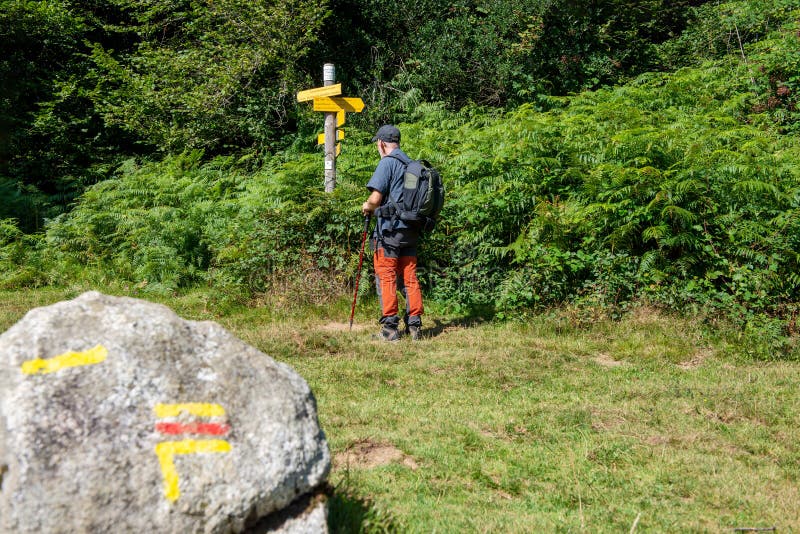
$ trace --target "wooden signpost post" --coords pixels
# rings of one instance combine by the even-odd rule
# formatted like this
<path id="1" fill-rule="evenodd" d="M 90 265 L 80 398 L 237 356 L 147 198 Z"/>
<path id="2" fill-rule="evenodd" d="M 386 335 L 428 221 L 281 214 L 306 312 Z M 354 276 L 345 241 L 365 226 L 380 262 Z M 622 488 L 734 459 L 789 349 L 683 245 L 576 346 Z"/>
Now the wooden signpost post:
<path id="1" fill-rule="evenodd" d="M 325 157 L 325 192 L 332 192 L 336 183 L 336 158 L 341 150 L 340 140 L 344 138 L 344 131 L 337 128 L 345 124 L 345 112 L 362 112 L 365 103 L 359 98 L 349 97 L 341 97 L 341 84 L 335 84 L 335 68 L 333 64 L 327 63 L 323 66 L 323 86 L 297 92 L 297 102 L 313 101 L 314 111 L 325 112 L 325 122 L 324 133 L 318 135 L 318 144 L 324 145 Z"/>

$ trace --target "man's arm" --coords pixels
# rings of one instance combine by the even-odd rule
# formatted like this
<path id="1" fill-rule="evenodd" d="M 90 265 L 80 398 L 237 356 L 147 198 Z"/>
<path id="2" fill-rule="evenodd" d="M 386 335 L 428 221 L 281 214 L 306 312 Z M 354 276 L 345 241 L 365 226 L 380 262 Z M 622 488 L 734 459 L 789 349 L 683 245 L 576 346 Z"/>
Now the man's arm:
<path id="1" fill-rule="evenodd" d="M 377 208 L 380 207 L 383 198 L 381 193 L 377 190 L 373 190 L 367 200 L 363 203 L 362 208 L 362 213 L 365 215 L 372 215 Z"/>

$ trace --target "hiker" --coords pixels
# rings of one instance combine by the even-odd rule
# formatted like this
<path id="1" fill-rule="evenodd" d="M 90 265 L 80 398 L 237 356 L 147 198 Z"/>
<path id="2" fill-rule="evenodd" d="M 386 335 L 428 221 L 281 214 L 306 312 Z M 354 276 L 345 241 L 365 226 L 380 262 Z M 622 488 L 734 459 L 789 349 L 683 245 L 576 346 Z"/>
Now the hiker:
<path id="1" fill-rule="evenodd" d="M 406 304 L 404 319 L 407 333 L 414 341 L 421 338 L 421 316 L 424 312 L 421 290 L 416 274 L 418 230 L 393 215 L 392 207 L 400 202 L 403 190 L 405 169 L 411 160 L 400 148 L 400 130 L 392 125 L 382 125 L 372 139 L 376 144 L 381 159 L 367 185 L 370 195 L 362 206 L 363 215 L 376 215 L 377 221 L 371 240 L 377 291 L 382 310 L 380 338 L 389 342 L 400 339 L 397 290 L 402 291 Z"/>

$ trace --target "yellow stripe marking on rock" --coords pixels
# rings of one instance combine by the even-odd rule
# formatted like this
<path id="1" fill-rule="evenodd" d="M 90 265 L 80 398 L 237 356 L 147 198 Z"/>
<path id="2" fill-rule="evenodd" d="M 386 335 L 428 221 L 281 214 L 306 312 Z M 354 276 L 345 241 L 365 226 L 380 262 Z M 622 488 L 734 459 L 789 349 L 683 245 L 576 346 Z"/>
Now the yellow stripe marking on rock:
<path id="1" fill-rule="evenodd" d="M 43 359 L 39 358 L 22 362 L 21 369 L 24 374 L 46 374 L 55 372 L 65 368 L 75 367 L 98 364 L 104 361 L 108 354 L 107 349 L 101 345 L 97 345 L 96 347 L 82 352 L 69 352 L 47 359 Z"/>
<path id="2" fill-rule="evenodd" d="M 177 417 L 182 411 L 199 417 L 220 417 L 225 415 L 225 411 L 222 405 L 210 403 L 180 403 L 176 404 L 158 404 L 153 408 L 158 418 Z"/>

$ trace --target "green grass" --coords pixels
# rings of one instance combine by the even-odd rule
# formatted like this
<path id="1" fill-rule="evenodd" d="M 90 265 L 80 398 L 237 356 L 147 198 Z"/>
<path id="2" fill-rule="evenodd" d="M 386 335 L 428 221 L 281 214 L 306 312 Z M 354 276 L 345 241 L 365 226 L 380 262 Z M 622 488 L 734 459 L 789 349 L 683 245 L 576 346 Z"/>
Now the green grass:
<path id="1" fill-rule="evenodd" d="M 301 309 L 271 305 L 218 308 L 198 292 L 164 301 L 186 318 L 217 320 L 247 342 L 295 368 L 308 381 L 317 397 L 320 421 L 337 461 L 329 479 L 335 488 L 329 517 L 333 532 L 631 532 L 728 532 L 737 527 L 775 527 L 782 532 L 800 529 L 798 478 L 800 471 L 800 399 L 797 361 L 752 361 L 732 337 L 707 332 L 699 323 L 640 308 L 621 322 L 599 321 L 579 328 L 566 314 L 538 318 L 524 324 L 459 319 L 432 311 L 425 319 L 430 337 L 420 342 L 380 343 L 371 339 L 374 302 L 364 299 L 353 332 L 348 331 L 349 303 Z M 0 325 L 4 330 L 31 307 L 74 296 L 81 290 L 77 289 L 0 292 Z"/>

